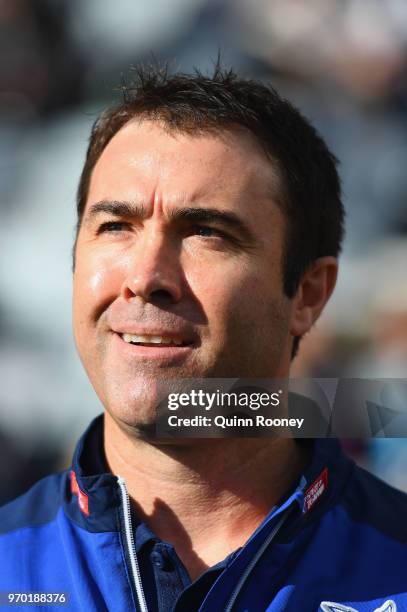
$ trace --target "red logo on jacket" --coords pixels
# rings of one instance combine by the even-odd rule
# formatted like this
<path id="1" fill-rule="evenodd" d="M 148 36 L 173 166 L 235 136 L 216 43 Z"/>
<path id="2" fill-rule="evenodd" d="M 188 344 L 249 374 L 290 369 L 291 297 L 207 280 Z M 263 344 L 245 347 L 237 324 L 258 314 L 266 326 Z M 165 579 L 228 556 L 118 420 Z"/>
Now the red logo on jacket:
<path id="1" fill-rule="evenodd" d="M 78 504 L 81 511 L 87 516 L 89 516 L 89 510 L 88 497 L 79 487 L 77 481 L 75 472 L 72 469 L 70 473 L 71 490 L 72 494 L 77 495 L 78 499 Z"/>
<path id="2" fill-rule="evenodd" d="M 304 498 L 303 512 L 305 513 L 311 510 L 314 505 L 320 498 L 326 490 L 328 485 L 328 468 L 325 468 L 315 481 L 311 484 L 309 488 L 305 491 Z"/>

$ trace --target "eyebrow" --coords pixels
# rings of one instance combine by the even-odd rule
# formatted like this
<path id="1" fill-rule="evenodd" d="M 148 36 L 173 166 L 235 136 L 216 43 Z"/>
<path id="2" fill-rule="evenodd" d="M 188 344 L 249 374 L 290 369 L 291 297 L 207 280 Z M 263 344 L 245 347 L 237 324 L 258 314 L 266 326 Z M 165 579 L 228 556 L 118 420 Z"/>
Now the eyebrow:
<path id="1" fill-rule="evenodd" d="M 169 211 L 169 220 L 173 222 L 182 221 L 188 221 L 198 223 L 213 223 L 237 231 L 245 242 L 256 243 L 256 239 L 248 225 L 236 214 L 230 211 L 224 211 L 209 207 L 180 207 Z M 103 200 L 92 205 L 87 214 L 87 220 L 90 221 L 100 214 L 105 213 L 118 217 L 125 218 L 135 218 L 141 220 L 148 218 L 149 214 L 145 206 L 134 202 Z"/>
<path id="2" fill-rule="evenodd" d="M 92 220 L 100 214 L 107 213 L 119 217 L 128 217 L 126 218 L 135 217 L 141 219 L 147 218 L 147 212 L 144 206 L 134 203 L 124 201 L 106 200 L 102 200 L 92 205 L 89 210 L 86 216 L 88 221 Z"/>

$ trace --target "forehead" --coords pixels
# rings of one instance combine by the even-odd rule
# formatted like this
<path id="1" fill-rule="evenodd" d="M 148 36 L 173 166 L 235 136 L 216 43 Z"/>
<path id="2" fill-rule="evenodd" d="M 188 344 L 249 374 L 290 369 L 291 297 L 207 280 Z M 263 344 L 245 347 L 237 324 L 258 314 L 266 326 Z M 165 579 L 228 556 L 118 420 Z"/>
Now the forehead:
<path id="1" fill-rule="evenodd" d="M 102 153 L 94 168 L 91 179 L 88 202 L 107 198 L 149 201 L 157 190 L 168 203 L 179 199 L 192 202 L 196 199 L 217 198 L 238 204 L 247 199 L 277 199 L 280 191 L 278 173 L 253 135 L 243 130 L 227 130 L 215 134 L 211 132 L 197 135 L 192 135 L 168 130 L 161 122 L 147 120 L 132 120 L 116 133 Z"/>

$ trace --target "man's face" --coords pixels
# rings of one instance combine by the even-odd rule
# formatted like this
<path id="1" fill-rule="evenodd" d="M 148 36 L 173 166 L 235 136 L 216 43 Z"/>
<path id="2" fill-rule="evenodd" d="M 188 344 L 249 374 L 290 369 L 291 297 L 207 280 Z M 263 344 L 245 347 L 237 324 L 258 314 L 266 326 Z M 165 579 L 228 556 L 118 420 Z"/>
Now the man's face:
<path id="1" fill-rule="evenodd" d="M 174 378 L 227 377 L 267 377 L 287 375 L 291 349 L 290 334 L 291 302 L 283 295 L 282 260 L 284 237 L 284 217 L 273 196 L 280 188 L 271 164 L 251 135 L 239 131 L 195 136 L 168 132 L 156 121 L 133 121 L 120 130 L 105 148 L 94 169 L 83 219 L 77 242 L 74 278 L 74 333 L 80 356 L 98 396 L 112 416 L 130 425 L 150 422 L 154 413 L 154 380 Z"/>

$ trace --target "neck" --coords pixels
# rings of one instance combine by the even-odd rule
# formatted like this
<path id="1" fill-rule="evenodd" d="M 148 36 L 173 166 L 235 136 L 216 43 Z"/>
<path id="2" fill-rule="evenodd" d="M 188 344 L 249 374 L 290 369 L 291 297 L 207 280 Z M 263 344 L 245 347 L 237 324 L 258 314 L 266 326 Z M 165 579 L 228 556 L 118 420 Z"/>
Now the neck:
<path id="1" fill-rule="evenodd" d="M 271 439 L 242 439 L 172 440 L 167 444 L 152 443 L 133 436 L 106 412 L 105 417 L 105 453 L 110 470 L 124 478 L 131 498 L 137 513 L 146 522 L 159 538 L 172 544 L 189 572 L 193 580 L 210 566 L 218 562 L 246 541 L 272 508 L 296 483 L 307 459 L 294 440 L 281 438 Z"/>

